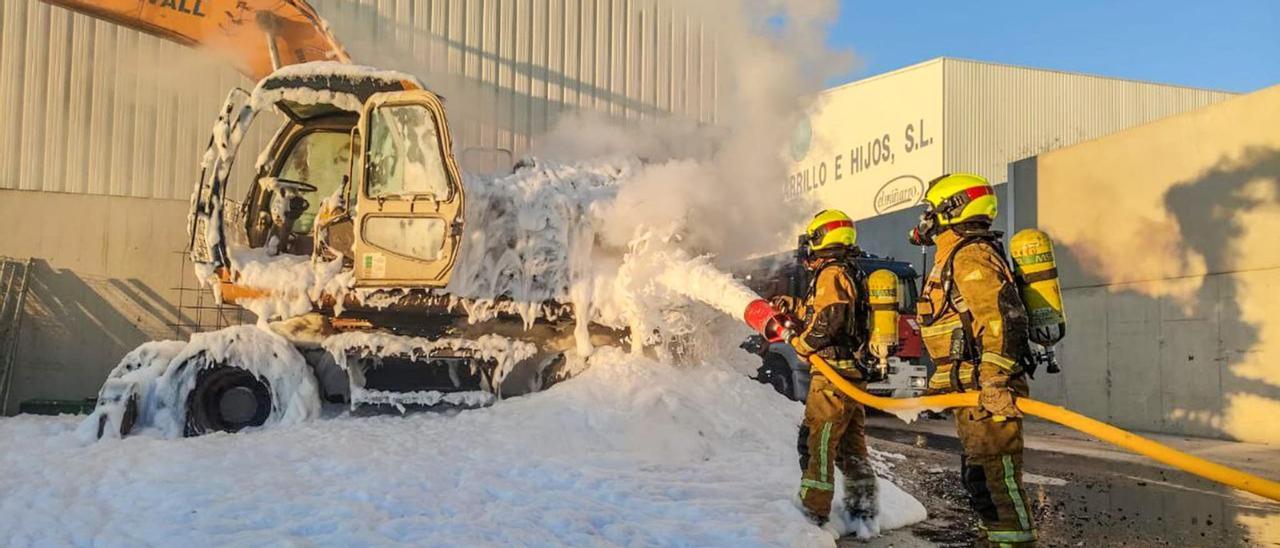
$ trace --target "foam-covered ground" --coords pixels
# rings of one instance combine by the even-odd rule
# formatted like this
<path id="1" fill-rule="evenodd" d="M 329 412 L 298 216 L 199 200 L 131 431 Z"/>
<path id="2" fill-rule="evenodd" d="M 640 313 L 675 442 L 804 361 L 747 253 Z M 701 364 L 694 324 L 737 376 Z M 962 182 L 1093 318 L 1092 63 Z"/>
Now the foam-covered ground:
<path id="1" fill-rule="evenodd" d="M 537 395 L 504 401 L 493 407 L 453 414 L 357 417 L 330 408 L 330 418 L 230 435 L 220 434 L 190 439 L 160 439 L 156 433 L 84 445 L 73 434 L 80 418 L 22 416 L 0 420 L 0 531 L 5 545 L 255 545 L 285 541 L 321 545 L 552 546 L 678 546 L 832 545 L 833 535 L 808 524 L 792 503 L 798 480 L 794 441 L 802 406 L 782 398 L 726 363 L 677 368 L 604 348 L 584 375 Z M 881 482 L 882 527 L 899 527 L 925 518 L 923 506 L 883 478 Z M 895 455 L 877 454 L 881 476 L 891 476 Z"/>

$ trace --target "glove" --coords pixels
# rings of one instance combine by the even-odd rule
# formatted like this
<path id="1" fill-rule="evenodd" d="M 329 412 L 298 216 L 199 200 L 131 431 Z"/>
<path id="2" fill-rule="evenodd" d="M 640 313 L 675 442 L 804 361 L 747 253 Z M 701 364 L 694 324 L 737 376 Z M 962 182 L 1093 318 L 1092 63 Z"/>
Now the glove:
<path id="1" fill-rule="evenodd" d="M 794 297 L 787 295 L 779 295 L 773 297 L 768 301 L 776 312 L 790 316 L 795 316 L 798 309 L 798 300 Z"/>
<path id="2" fill-rule="evenodd" d="M 1005 418 L 1020 418 L 1024 414 L 1016 407 L 1014 391 L 1007 386 L 1007 377 L 1001 377 L 982 379 L 981 388 L 978 399 L 980 408 L 984 409 L 1003 420 Z"/>

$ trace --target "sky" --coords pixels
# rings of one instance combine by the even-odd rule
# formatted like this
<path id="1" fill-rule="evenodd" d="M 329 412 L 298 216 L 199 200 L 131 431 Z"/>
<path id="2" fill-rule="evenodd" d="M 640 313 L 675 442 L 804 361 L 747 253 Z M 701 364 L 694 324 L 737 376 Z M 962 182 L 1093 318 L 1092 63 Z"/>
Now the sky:
<path id="1" fill-rule="evenodd" d="M 946 56 L 1246 93 L 1280 83 L 1280 0 L 1071 0 L 893 1 L 841 0 L 841 13 L 831 32 L 830 45 L 839 48 L 851 48 L 859 59 L 855 70 L 830 80 L 833 85 L 889 71 L 940 56 Z"/>

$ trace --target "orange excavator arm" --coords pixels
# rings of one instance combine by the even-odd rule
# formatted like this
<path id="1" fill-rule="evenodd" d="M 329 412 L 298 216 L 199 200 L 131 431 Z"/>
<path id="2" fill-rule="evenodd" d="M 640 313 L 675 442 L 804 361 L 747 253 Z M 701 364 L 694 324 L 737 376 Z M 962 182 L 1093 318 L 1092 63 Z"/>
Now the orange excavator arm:
<path id="1" fill-rule="evenodd" d="M 189 46 L 204 48 L 226 57 L 242 74 L 259 81 L 279 66 L 322 60 L 350 62 L 350 58 L 329 30 L 325 22 L 305 0 L 42 0 L 49 3 Z"/>

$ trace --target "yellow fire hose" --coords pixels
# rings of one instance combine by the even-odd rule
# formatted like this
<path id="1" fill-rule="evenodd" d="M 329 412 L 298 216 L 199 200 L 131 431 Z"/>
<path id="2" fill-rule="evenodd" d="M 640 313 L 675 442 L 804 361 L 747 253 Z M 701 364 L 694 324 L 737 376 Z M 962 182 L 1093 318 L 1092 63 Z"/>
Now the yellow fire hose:
<path id="1" fill-rule="evenodd" d="M 1109 443 L 1148 457 L 1165 464 L 1219 483 L 1280 502 L 1280 483 L 1276 482 L 1196 457 L 1126 431 L 1057 406 L 1027 398 L 1017 398 L 1016 402 L 1019 409 L 1025 413 L 1043 418 L 1091 435 Z M 840 390 L 860 403 L 889 412 L 978 406 L 978 392 L 969 392 L 900 399 L 875 396 L 861 390 L 835 372 L 822 358 L 812 354 L 809 361 Z"/>

